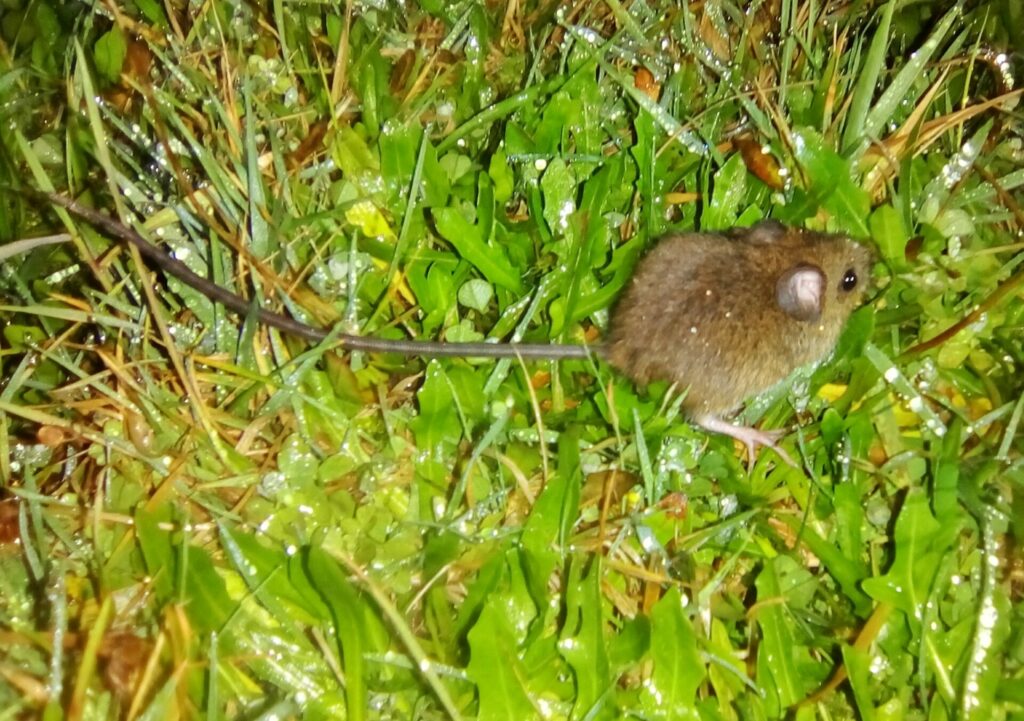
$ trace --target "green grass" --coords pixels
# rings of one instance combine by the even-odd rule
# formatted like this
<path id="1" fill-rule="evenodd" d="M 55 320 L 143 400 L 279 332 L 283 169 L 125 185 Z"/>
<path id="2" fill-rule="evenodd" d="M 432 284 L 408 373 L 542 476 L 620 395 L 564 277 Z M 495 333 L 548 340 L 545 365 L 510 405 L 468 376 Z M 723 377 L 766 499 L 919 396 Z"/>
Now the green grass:
<path id="1" fill-rule="evenodd" d="M 78 3 L 7 0 L 0 16 L 0 242 L 68 231 L 74 241 L 18 252 L 0 269 L 0 640 L 0 718 L 701 719 L 1024 719 L 1024 612 L 1022 594 L 1024 351 L 1024 161 L 1019 91 L 1024 16 L 1017 1 L 916 2 L 676 2 L 248 3 Z M 766 451 L 751 469 L 731 440 L 696 430 L 678 415 L 678 393 L 658 384 L 639 389 L 601 362 L 516 363 L 348 355 L 269 332 L 143 266 L 135 253 L 13 191 L 18 186 L 59 189 L 120 217 L 218 283 L 310 322 L 390 337 L 596 342 L 639 254 L 662 232 L 748 225 L 761 217 L 862 237 L 879 252 L 871 301 L 854 315 L 833 359 L 747 407 L 746 419 L 790 429 L 782 445 L 806 466 L 792 470 Z"/>

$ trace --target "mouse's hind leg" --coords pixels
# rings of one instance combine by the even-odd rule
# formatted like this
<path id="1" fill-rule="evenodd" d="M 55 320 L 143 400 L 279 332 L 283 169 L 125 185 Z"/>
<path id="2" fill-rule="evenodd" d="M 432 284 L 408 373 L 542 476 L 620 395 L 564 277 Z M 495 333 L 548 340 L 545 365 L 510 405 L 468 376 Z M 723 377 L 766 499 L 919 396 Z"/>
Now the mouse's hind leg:
<path id="1" fill-rule="evenodd" d="M 783 430 L 766 431 L 747 426 L 737 426 L 711 415 L 703 415 L 692 419 L 696 423 L 707 430 L 729 436 L 743 443 L 747 449 L 749 466 L 752 467 L 756 458 L 756 449 L 760 446 L 768 447 L 775 451 L 786 463 L 796 468 L 800 468 L 777 442 L 783 434 Z"/>

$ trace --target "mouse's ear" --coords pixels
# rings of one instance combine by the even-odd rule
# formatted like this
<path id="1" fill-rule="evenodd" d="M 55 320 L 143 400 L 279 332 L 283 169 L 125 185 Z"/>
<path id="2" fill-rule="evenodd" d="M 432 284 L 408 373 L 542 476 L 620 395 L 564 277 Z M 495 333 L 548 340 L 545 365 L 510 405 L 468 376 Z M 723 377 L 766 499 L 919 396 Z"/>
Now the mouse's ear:
<path id="1" fill-rule="evenodd" d="M 773 243 L 784 237 L 787 232 L 787 227 L 778 221 L 770 219 L 766 219 L 758 222 L 745 231 L 744 236 L 747 241 L 760 244 L 768 244 Z"/>
<path id="2" fill-rule="evenodd" d="M 824 273 L 819 267 L 808 264 L 800 264 L 785 271 L 776 283 L 776 299 L 779 306 L 786 314 L 799 321 L 813 321 L 819 318 L 823 309 L 826 281 Z"/>

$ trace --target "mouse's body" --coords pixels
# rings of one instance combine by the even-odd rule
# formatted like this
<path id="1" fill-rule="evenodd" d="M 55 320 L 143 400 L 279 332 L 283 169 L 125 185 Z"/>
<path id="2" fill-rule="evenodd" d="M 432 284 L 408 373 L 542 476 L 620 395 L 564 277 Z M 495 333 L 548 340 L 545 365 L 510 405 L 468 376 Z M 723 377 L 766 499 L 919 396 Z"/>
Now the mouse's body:
<path id="1" fill-rule="evenodd" d="M 773 434 L 733 426 L 721 420 L 745 400 L 786 378 L 796 368 L 822 359 L 830 353 L 849 314 L 861 300 L 868 276 L 871 252 L 846 237 L 787 228 L 770 220 L 748 228 L 719 233 L 694 233 L 664 236 L 641 262 L 612 313 L 607 342 L 602 346 L 545 344 L 463 343 L 387 339 L 332 333 L 260 307 L 255 310 L 260 323 L 318 342 L 331 336 L 344 350 L 438 356 L 579 359 L 597 353 L 635 381 L 667 380 L 689 389 L 682 406 L 690 419 L 711 430 L 733 436 L 747 444 L 751 458 L 757 444 L 777 448 Z M 61 195 L 46 193 L 41 196 L 117 238 L 134 245 L 150 262 L 235 312 L 245 315 L 252 311 L 250 302 L 201 276 L 118 221 Z"/>
<path id="2" fill-rule="evenodd" d="M 822 360 L 830 354 L 850 313 L 862 301 L 872 257 L 866 248 L 845 237 L 787 228 L 771 220 L 749 228 L 720 233 L 666 235 L 642 260 L 612 313 L 606 348 L 607 361 L 638 382 L 669 380 L 688 390 L 681 406 L 691 419 L 715 431 L 728 433 L 750 445 L 773 445 L 769 436 L 745 428 L 734 434 L 721 419 L 748 398 L 784 380 L 794 369 Z"/>

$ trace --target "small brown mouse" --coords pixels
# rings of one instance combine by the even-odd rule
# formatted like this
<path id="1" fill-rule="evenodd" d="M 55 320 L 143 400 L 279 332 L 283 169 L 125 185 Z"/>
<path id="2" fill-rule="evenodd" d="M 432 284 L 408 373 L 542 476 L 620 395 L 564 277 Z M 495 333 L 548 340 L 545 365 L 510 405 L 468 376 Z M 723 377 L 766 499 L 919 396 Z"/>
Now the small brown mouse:
<path id="1" fill-rule="evenodd" d="M 868 249 L 843 236 L 787 228 L 776 221 L 763 221 L 748 229 L 736 229 L 722 233 L 695 233 L 667 235 L 643 258 L 612 313 L 605 355 L 608 361 L 636 381 L 667 380 L 689 389 L 681 406 L 690 419 L 709 430 L 727 434 L 745 443 L 752 460 L 756 445 L 772 446 L 788 462 L 793 463 L 776 444 L 776 434 L 733 425 L 722 420 L 746 399 L 782 381 L 796 368 L 820 361 L 831 354 L 845 321 L 865 296 L 872 255 Z"/>
<path id="2" fill-rule="evenodd" d="M 689 419 L 709 430 L 729 435 L 745 443 L 752 462 L 757 445 L 773 447 L 788 463 L 796 465 L 776 444 L 777 434 L 734 425 L 722 420 L 746 399 L 782 381 L 796 368 L 823 360 L 833 348 L 846 319 L 864 297 L 872 253 L 847 237 L 788 228 L 775 221 L 764 221 L 752 227 L 717 233 L 670 234 L 661 239 L 640 263 L 612 312 L 607 342 L 597 346 L 547 344 L 463 343 L 385 339 L 333 333 L 259 307 L 256 311 L 259 322 L 316 342 L 332 337 L 345 350 L 424 356 L 563 359 L 584 359 L 596 353 L 635 381 L 667 380 L 689 390 L 682 404 Z M 226 307 L 245 316 L 252 310 L 250 302 L 202 277 L 128 227 L 110 217 L 58 194 L 37 194 L 118 239 L 134 245 L 148 261 Z"/>

